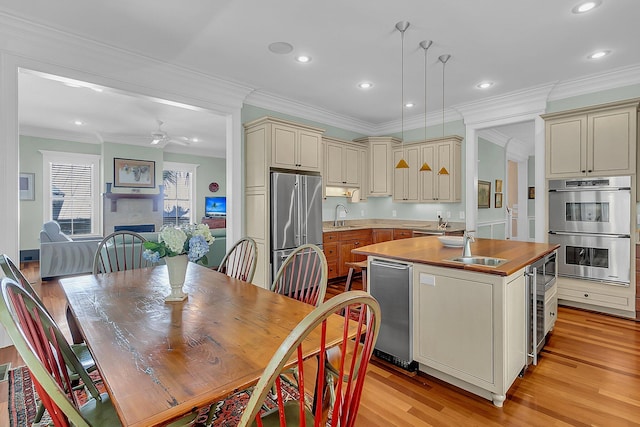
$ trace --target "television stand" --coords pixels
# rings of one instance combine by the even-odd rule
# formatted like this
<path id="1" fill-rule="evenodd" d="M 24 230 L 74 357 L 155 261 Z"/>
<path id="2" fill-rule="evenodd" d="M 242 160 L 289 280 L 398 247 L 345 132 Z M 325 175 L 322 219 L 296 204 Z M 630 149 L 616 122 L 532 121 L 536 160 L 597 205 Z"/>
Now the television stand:
<path id="1" fill-rule="evenodd" d="M 213 229 L 226 228 L 226 218 L 224 217 L 203 217 L 201 221 L 203 224 L 207 224 L 210 229 Z"/>

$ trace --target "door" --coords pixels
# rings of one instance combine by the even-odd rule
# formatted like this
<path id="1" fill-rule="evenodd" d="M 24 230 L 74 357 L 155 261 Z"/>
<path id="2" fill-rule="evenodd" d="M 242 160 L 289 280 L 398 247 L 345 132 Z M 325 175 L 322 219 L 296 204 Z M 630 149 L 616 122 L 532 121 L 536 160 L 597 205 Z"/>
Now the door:
<path id="1" fill-rule="evenodd" d="M 309 243 L 321 246 L 323 238 L 322 225 L 322 178 L 319 176 L 310 176 L 300 175 L 300 179 L 302 183 L 301 196 L 301 206 L 300 210 L 301 214 L 299 220 L 301 224 L 302 234 L 302 239 L 300 244 Z"/>
<path id="2" fill-rule="evenodd" d="M 272 173 L 271 178 L 272 189 L 271 206 L 271 216 L 272 220 L 271 229 L 271 238 L 272 250 L 294 248 L 300 245 L 300 225 L 298 221 L 299 216 L 298 175 L 283 173 Z"/>

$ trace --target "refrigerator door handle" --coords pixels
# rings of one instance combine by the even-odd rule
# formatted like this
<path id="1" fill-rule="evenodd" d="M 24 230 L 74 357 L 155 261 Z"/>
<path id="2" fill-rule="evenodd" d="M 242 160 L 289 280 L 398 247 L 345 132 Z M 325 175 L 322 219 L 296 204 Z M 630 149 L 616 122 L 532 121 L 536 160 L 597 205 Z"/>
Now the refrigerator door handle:
<path id="1" fill-rule="evenodd" d="M 294 231 L 295 245 L 300 247 L 301 243 L 301 221 L 302 223 L 301 212 L 302 197 L 301 188 L 301 177 L 297 176 L 295 181 L 294 188 L 294 220 L 295 222 L 294 227 Z"/>
<path id="2" fill-rule="evenodd" d="M 299 234 L 300 238 L 299 245 L 307 243 L 307 210 L 306 208 L 308 204 L 307 197 L 307 178 L 304 176 L 300 176 L 300 183 L 301 183 L 298 194 L 299 194 L 299 226 Z"/>

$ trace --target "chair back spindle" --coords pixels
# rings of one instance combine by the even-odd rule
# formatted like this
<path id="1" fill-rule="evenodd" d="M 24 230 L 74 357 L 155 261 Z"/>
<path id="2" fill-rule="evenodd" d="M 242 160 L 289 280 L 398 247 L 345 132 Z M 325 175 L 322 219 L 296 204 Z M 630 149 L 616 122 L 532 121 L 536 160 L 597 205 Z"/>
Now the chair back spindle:
<path id="1" fill-rule="evenodd" d="M 257 262 L 257 247 L 256 243 L 252 238 L 244 237 L 234 244 L 234 246 L 226 253 L 217 270 L 231 277 L 248 282 L 253 280 Z"/>
<path id="2" fill-rule="evenodd" d="M 272 291 L 279 293 L 309 304 L 316 306 L 324 302 L 327 286 L 327 282 L 328 270 L 326 258 L 323 252 L 318 246 L 311 244 L 306 244 L 297 248 L 290 254 L 277 272 L 271 287 Z"/>

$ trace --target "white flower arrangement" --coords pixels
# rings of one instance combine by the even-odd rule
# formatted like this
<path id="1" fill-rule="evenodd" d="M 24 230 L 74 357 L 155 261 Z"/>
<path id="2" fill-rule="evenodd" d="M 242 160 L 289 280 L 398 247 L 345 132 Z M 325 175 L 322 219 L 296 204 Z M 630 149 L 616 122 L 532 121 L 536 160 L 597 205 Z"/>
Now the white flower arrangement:
<path id="1" fill-rule="evenodd" d="M 148 241 L 144 243 L 145 250 L 142 256 L 147 260 L 154 263 L 166 256 L 171 257 L 187 253 L 189 261 L 196 262 L 201 261 L 202 265 L 208 263 L 206 256 L 209 250 L 209 245 L 215 240 L 206 224 L 191 224 L 180 226 L 164 226 L 160 231 L 158 237 L 158 242 Z"/>

